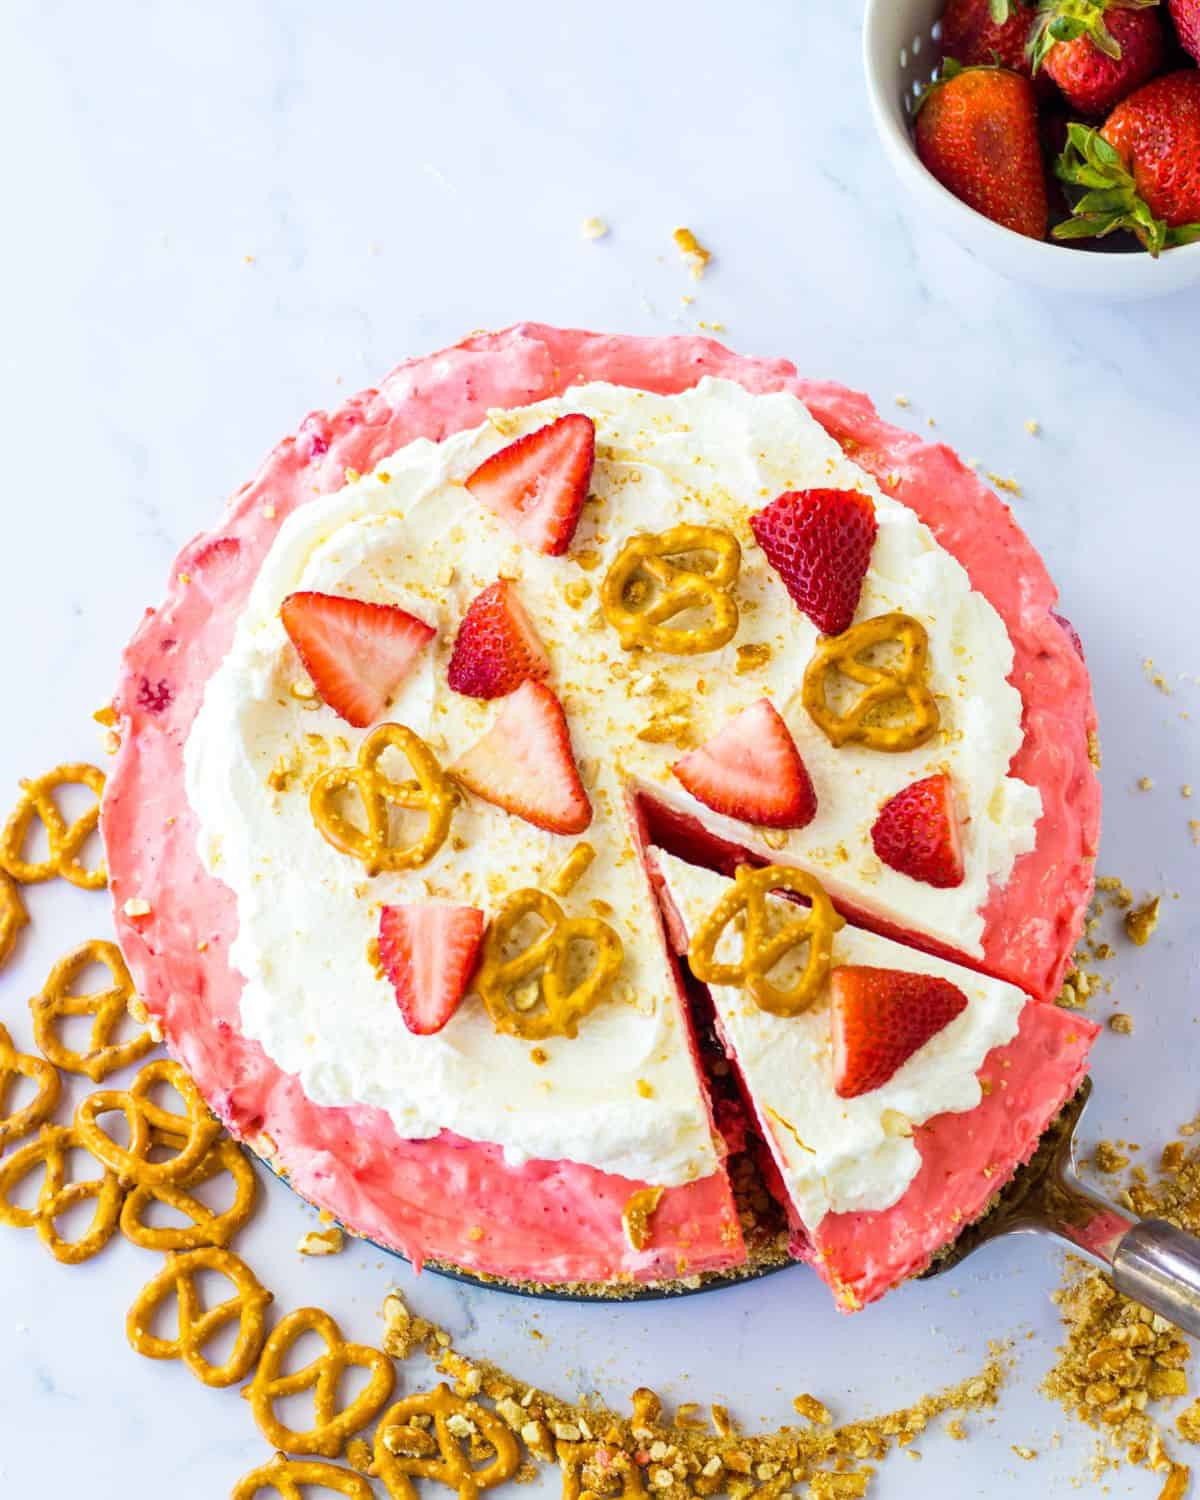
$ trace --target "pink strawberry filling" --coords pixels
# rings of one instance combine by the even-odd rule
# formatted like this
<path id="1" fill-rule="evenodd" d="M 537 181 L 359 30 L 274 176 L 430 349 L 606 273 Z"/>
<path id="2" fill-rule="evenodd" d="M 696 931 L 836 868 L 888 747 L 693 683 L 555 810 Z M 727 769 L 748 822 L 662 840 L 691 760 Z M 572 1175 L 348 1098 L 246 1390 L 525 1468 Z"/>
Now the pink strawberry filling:
<path id="1" fill-rule="evenodd" d="M 687 389 L 706 373 L 736 380 L 751 391 L 792 390 L 851 455 L 926 521 L 1004 618 L 1016 652 L 1013 681 L 1023 696 L 1025 738 L 1011 771 L 1040 788 L 1044 809 L 1037 845 L 988 901 L 984 947 L 987 967 L 1047 999 L 1056 992 L 1090 893 L 1100 800 L 1087 752 L 1094 720 L 1086 669 L 1053 612 L 1055 589 L 1003 504 L 948 452 L 881 423 L 866 399 L 834 386 L 804 382 L 786 362 L 742 359 L 707 339 L 624 339 L 526 324 L 410 363 L 330 415 L 314 413 L 234 498 L 218 530 L 183 549 L 165 604 L 149 613 L 126 651 L 115 703 L 121 717 L 122 747 L 112 766 L 102 819 L 118 933 L 139 988 L 176 1055 L 232 1132 L 265 1148 L 299 1191 L 352 1227 L 420 1262 L 432 1258 L 503 1277 L 571 1282 L 669 1276 L 737 1265 L 744 1254 L 729 1186 L 722 1172 L 663 1195 L 648 1248 L 634 1252 L 622 1232 L 621 1209 L 639 1184 L 566 1161 L 509 1166 L 498 1147 L 445 1134 L 431 1140 L 403 1141 L 378 1108 L 321 1108 L 238 1029 L 241 981 L 227 954 L 238 919 L 232 895 L 198 861 L 195 820 L 184 794 L 182 749 L 208 680 L 226 652 L 245 599 L 281 523 L 301 503 L 340 487 L 347 467 L 365 472 L 417 436 L 436 440 L 482 421 L 491 407 L 514 407 L 558 394 L 577 381 L 602 380 L 662 393 Z M 891 1254 L 858 1270 L 846 1285 L 875 1286 Z M 130 920 L 122 909 L 131 896 L 150 902 L 150 918 Z"/>

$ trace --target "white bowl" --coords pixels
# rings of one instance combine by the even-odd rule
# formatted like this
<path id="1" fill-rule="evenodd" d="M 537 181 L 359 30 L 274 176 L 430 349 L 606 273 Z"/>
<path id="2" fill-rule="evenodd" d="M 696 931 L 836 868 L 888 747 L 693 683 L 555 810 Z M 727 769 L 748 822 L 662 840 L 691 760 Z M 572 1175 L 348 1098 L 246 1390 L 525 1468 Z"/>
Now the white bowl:
<path id="1" fill-rule="evenodd" d="M 909 129 L 910 102 L 933 75 L 940 58 L 938 21 L 945 0 L 867 0 L 864 29 L 864 63 L 872 112 L 884 149 L 924 220 L 938 224 L 976 258 L 1007 277 L 1059 293 L 1074 293 L 1106 300 L 1135 300 L 1168 293 L 1200 281 L 1200 242 L 1167 250 L 1156 260 L 1144 251 L 1104 249 L 1037 241 L 996 224 L 957 199 L 930 174 L 916 155 Z"/>

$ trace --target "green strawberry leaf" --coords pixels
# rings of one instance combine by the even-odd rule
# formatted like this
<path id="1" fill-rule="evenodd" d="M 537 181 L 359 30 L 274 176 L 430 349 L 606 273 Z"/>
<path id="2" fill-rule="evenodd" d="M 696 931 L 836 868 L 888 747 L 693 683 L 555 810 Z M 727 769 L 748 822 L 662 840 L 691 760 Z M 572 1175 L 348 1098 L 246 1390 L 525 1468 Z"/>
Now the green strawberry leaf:
<path id="1" fill-rule="evenodd" d="M 1200 242 L 1200 221 L 1172 227 L 1167 232 L 1166 241 L 1168 246 L 1176 246 L 1193 243 Z"/>
<path id="2" fill-rule="evenodd" d="M 1055 173 L 1065 184 L 1085 190 L 1073 200 L 1071 219 L 1054 227 L 1053 236 L 1060 240 L 1101 237 L 1117 230 L 1127 230 L 1134 233 L 1151 255 L 1157 256 L 1169 242 L 1166 223 L 1155 216 L 1137 190 L 1135 182 L 1116 149 L 1097 130 L 1078 123 L 1068 125 L 1067 143 L 1055 164 Z"/>

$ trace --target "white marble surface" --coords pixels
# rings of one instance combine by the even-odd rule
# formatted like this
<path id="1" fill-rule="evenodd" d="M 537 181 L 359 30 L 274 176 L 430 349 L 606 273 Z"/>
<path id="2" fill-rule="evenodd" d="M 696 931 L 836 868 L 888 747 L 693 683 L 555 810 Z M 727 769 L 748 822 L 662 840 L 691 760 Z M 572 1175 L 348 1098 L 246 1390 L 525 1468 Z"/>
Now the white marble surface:
<path id="1" fill-rule="evenodd" d="M 1157 1146 L 1200 1106 L 1193 1067 L 1200 849 L 1192 847 L 1180 784 L 1200 779 L 1195 584 L 1200 524 L 1195 368 L 1200 302 L 1185 296 L 1130 310 L 1052 301 L 999 281 L 906 216 L 864 114 L 856 5 L 841 0 L 479 5 L 210 0 L 203 6 L 6 0 L 0 118 L 7 210 L 0 248 L 0 391 L 5 450 L 0 585 L 4 696 L 0 789 L 57 759 L 96 752 L 88 713 L 108 695 L 120 644 L 160 589 L 174 552 L 311 406 L 334 404 L 405 356 L 523 316 L 628 331 L 677 331 L 720 320 L 729 343 L 867 388 L 887 410 L 899 391 L 914 403 L 898 416 L 1023 483 L 1017 514 L 1051 561 L 1094 668 L 1106 743 L 1107 822 L 1101 866 L 1140 888 L 1178 892 L 1149 951 L 1111 964 L 1121 1006 L 1136 1015 L 1136 1036 L 1101 1041 L 1093 1128 Z M 1056 1340 L 1056 1253 L 1032 1240 L 995 1247 L 949 1280 L 910 1287 L 859 1319 L 839 1319 L 806 1271 L 685 1303 L 611 1308 L 540 1306 L 411 1274 L 361 1246 L 335 1260 L 301 1261 L 292 1246 L 310 1216 L 273 1184 L 246 1251 L 286 1306 L 317 1299 L 368 1338 L 385 1288 L 394 1280 L 477 1351 L 541 1380 L 618 1397 L 644 1381 L 677 1398 L 722 1399 L 750 1422 L 786 1420 L 792 1393 L 814 1389 L 843 1417 L 891 1407 L 979 1366 L 989 1337 L 1014 1338 L 1017 1372 L 1000 1408 L 965 1447 L 931 1435 L 881 1474 L 880 1498 L 1073 1494 L 1092 1442 L 1035 1392 Z M 178 1366 L 141 1361 L 122 1342 L 123 1311 L 154 1262 L 126 1245 L 73 1272 L 53 1264 L 32 1235 L 0 1230 L 0 1492 L 131 1499 L 216 1497 L 265 1452 L 237 1395 L 204 1390 Z M 47 887 L 30 893 L 35 926 L 0 982 L 3 1018 L 28 1042 L 24 1001 L 68 942 L 106 931 L 103 899 Z M 718 257 L 700 288 L 688 281 L 669 239 L 678 222 L 692 225 Z M 1113 1475 L 1112 1495 L 1156 1496 L 1151 1476 Z M 588 213 L 609 219 L 612 236 L 588 245 L 577 230 Z M 1141 671 L 1150 655 L 1173 689 L 1164 697 Z M 1036 1466 L 1013 1457 L 1013 1443 L 1039 1449 Z"/>

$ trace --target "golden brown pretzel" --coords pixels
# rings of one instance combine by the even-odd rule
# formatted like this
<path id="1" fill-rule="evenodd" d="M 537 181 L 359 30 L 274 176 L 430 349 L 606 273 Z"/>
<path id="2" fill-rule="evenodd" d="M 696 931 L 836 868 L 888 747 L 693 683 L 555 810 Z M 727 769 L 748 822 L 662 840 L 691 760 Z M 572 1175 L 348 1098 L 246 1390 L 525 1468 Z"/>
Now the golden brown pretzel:
<path id="1" fill-rule="evenodd" d="M 567 918 L 554 898 L 531 887 L 512 893 L 493 921 L 487 935 L 475 983 L 496 1029 L 534 1041 L 554 1035 L 575 1036 L 580 1020 L 598 1003 L 620 969 L 623 959 L 623 945 L 616 931 L 598 918 Z M 538 917 L 546 929 L 516 956 L 504 957 L 507 944 L 521 922 L 528 916 Z M 572 943 L 583 940 L 594 945 L 592 971 L 572 986 L 570 972 Z"/>
<path id="2" fill-rule="evenodd" d="M 734 883 L 695 930 L 687 957 L 693 973 L 706 984 L 742 985 L 761 1010 L 780 1016 L 799 1015 L 813 1003 L 829 971 L 833 934 L 845 925 L 818 881 L 806 872 L 792 867 L 771 865 L 756 870 L 746 866 L 737 868 Z M 807 942 L 808 954 L 803 972 L 788 988 L 778 988 L 767 979 L 770 972 L 790 951 Z M 810 901 L 808 908 L 785 902 L 787 918 L 774 934 L 769 933 L 768 895 L 774 891 L 789 891 Z M 744 917 L 741 952 L 737 962 L 718 962 L 714 954 L 727 927 L 739 917 Z"/>
<path id="3" fill-rule="evenodd" d="M 928 635 L 921 623 L 906 614 L 894 612 L 860 622 L 839 636 L 821 638 L 804 674 L 801 699 L 813 720 L 836 748 L 850 742 L 893 754 L 920 747 L 936 733 L 941 718 L 928 683 Z M 838 673 L 866 689 L 844 713 L 836 713 L 828 704 L 828 684 Z M 902 651 L 896 663 L 880 667 L 863 660 L 864 653 L 884 643 L 898 644 Z M 907 722 L 888 722 L 896 708 L 907 709 Z"/>
<path id="4" fill-rule="evenodd" d="M 59 766 L 39 777 L 22 781 L 20 795 L 0 834 L 0 867 L 21 884 L 45 882 L 57 875 L 83 889 L 98 890 L 106 887 L 107 877 L 103 865 L 90 871 L 80 863 L 78 857 L 83 845 L 98 826 L 100 800 L 106 779 L 97 767 L 81 763 L 67 763 Z M 52 795 L 57 787 L 66 784 L 84 785 L 95 793 L 96 802 L 76 819 L 68 824 Z M 46 860 L 34 862 L 24 859 L 23 850 L 35 817 L 40 819 L 46 830 L 48 853 Z"/>
<path id="5" fill-rule="evenodd" d="M 47 1120 L 54 1111 L 61 1093 L 61 1078 L 56 1068 L 42 1058 L 18 1053 L 6 1028 L 0 1023 L 0 1151 L 31 1133 Z M 33 1099 L 11 1114 L 6 1113 L 6 1096 L 18 1076 L 24 1076 L 36 1085 L 37 1093 Z"/>
<path id="6" fill-rule="evenodd" d="M 241 1259 L 227 1250 L 211 1246 L 167 1257 L 162 1269 L 141 1290 L 127 1314 L 126 1329 L 129 1344 L 144 1357 L 160 1360 L 180 1359 L 203 1384 L 220 1389 L 235 1384 L 248 1374 L 264 1343 L 266 1309 L 273 1298 Z M 196 1278 L 201 1271 L 216 1271 L 234 1285 L 235 1295 L 208 1309 L 203 1309 Z M 214 1365 L 204 1358 L 203 1347 L 218 1331 L 236 1320 L 237 1334 L 233 1347 L 221 1365 Z M 177 1336 L 167 1340 L 149 1332 L 158 1307 L 173 1295 L 177 1298 L 178 1314 Z"/>
<path id="7" fill-rule="evenodd" d="M 161 1252 L 187 1251 L 208 1246 L 225 1247 L 247 1222 L 255 1205 L 258 1183 L 252 1165 L 236 1142 L 226 1135 L 215 1143 L 193 1172 L 181 1183 L 136 1183 L 126 1197 L 120 1216 L 120 1227 L 126 1238 L 140 1247 Z M 231 1175 L 235 1191 L 233 1203 L 218 1214 L 190 1191 L 224 1173 Z M 143 1214 L 155 1200 L 191 1220 L 190 1224 L 159 1227 L 144 1223 Z"/>
<path id="8" fill-rule="evenodd" d="M 86 1149 L 129 1184 L 141 1186 L 182 1183 L 195 1172 L 221 1132 L 220 1124 L 210 1113 L 194 1083 L 179 1064 L 166 1058 L 148 1062 L 137 1074 L 129 1090 L 101 1090 L 85 1097 L 76 1110 L 75 1127 Z M 102 1115 L 118 1111 L 125 1115 L 129 1136 L 128 1145 L 121 1146 L 99 1126 Z M 150 1096 L 153 1089 L 162 1083 L 171 1086 L 183 1099 L 187 1114 L 181 1115 L 160 1106 Z M 151 1147 L 164 1144 L 177 1148 L 172 1156 L 162 1161 L 150 1161 Z"/>
<path id="9" fill-rule="evenodd" d="M 19 1228 L 35 1228 L 43 1242 L 58 1261 L 65 1264 L 79 1264 L 89 1259 L 106 1246 L 116 1229 L 124 1191 L 115 1174 L 105 1166 L 99 1178 L 67 1181 L 68 1154 L 83 1145 L 74 1128 L 44 1124 L 38 1136 L 0 1163 L 0 1222 Z M 85 1233 L 72 1241 L 59 1235 L 56 1221 L 80 1203 L 95 1199 L 94 1215 Z M 23 1209 L 10 1201 L 13 1190 L 40 1165 L 44 1173 L 35 1208 Z"/>
<path id="10" fill-rule="evenodd" d="M 406 726 L 385 722 L 362 740 L 355 765 L 332 767 L 315 780 L 310 795 L 310 811 L 319 831 L 331 845 L 363 863 L 369 875 L 420 868 L 434 856 L 447 836 L 456 799 L 454 788 L 426 743 Z M 395 808 L 426 812 L 427 830 L 415 843 L 398 847 L 391 844 L 389 836 L 390 811 Z M 417 779 L 399 783 L 381 772 L 377 763 L 389 748 L 403 752 Z M 359 828 L 338 809 L 339 799 L 350 789 L 356 790 L 364 808 L 366 829 Z"/>
<path id="11" fill-rule="evenodd" d="M 511 1478 L 520 1463 L 519 1445 L 506 1423 L 495 1413 L 474 1402 L 456 1395 L 442 1382 L 433 1391 L 410 1395 L 395 1403 L 382 1418 L 376 1432 L 372 1473 L 382 1479 L 392 1500 L 413 1500 L 415 1492 L 410 1475 L 431 1479 L 456 1490 L 460 1500 L 476 1500 L 480 1493 Z M 469 1441 L 471 1428 L 492 1447 L 493 1457 L 476 1469 L 449 1424 L 452 1418 L 458 1418 Z M 413 1425 L 413 1417 L 432 1417 L 432 1438 L 427 1428 Z"/>
<path id="12" fill-rule="evenodd" d="M 682 524 L 660 533 L 641 533 L 630 538 L 612 564 L 600 589 L 600 604 L 605 617 L 617 632 L 624 650 L 641 647 L 671 654 L 690 655 L 716 650 L 727 643 L 738 630 L 739 612 L 733 593 L 740 566 L 740 546 L 732 533 L 722 527 Z M 689 628 L 668 625 L 668 620 L 693 611 L 706 611 L 709 623 Z"/>
<path id="13" fill-rule="evenodd" d="M 157 1044 L 147 1031 L 120 1043 L 110 1039 L 128 1013 L 134 995 L 133 982 L 118 946 L 110 942 L 94 939 L 80 945 L 55 963 L 41 992 L 30 1001 L 35 1038 L 43 1055 L 60 1068 L 85 1075 L 97 1083 L 110 1073 L 143 1058 Z M 89 1048 L 84 1054 L 71 1049 L 61 1040 L 56 1026 L 61 1017 L 93 1016 Z M 94 962 L 108 968 L 112 983 L 104 990 L 77 995 L 71 991 L 79 976 Z"/>
<path id="14" fill-rule="evenodd" d="M 318 1487 L 343 1496 L 347 1500 L 374 1500 L 374 1493 L 367 1479 L 351 1470 L 321 1461 L 289 1458 L 277 1452 L 273 1458 L 242 1478 L 233 1489 L 230 1500 L 252 1500 L 270 1490 L 274 1490 L 282 1500 L 305 1500 L 304 1487 Z"/>
<path id="15" fill-rule="evenodd" d="M 340 1453 L 346 1440 L 373 1419 L 391 1396 L 395 1381 L 393 1364 L 382 1352 L 368 1346 L 345 1342 L 336 1321 L 326 1312 L 313 1308 L 300 1308 L 287 1315 L 272 1332 L 263 1349 L 255 1375 L 245 1392 L 256 1422 L 267 1441 L 287 1452 L 334 1458 Z M 275 1416 L 274 1405 L 276 1399 L 312 1389 L 316 1424 L 306 1431 L 290 1429 Z M 318 1333 L 327 1351 L 297 1371 L 284 1375 L 280 1370 L 292 1345 L 307 1331 Z M 338 1408 L 338 1384 L 348 1366 L 362 1366 L 370 1372 L 368 1382 L 348 1406 Z"/>
<path id="16" fill-rule="evenodd" d="M 27 924 L 29 919 L 17 885 L 8 872 L 0 868 L 0 968 L 3 968 L 13 951 L 20 930 Z"/>

